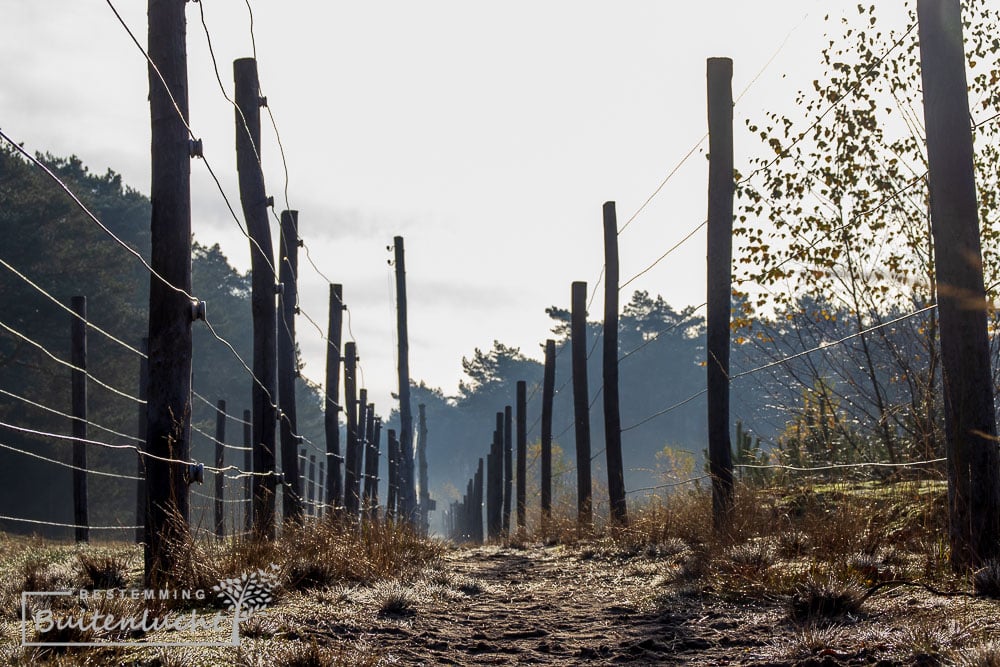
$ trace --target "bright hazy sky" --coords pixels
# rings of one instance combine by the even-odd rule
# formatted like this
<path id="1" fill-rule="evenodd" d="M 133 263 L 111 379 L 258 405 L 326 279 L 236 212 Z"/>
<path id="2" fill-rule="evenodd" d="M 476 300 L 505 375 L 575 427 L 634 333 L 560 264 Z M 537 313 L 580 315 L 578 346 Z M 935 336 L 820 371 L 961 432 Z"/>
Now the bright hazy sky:
<path id="1" fill-rule="evenodd" d="M 774 59 L 736 106 L 736 163 L 738 170 L 759 147 L 743 128 L 743 118 L 759 119 L 767 108 L 793 115 L 795 93 L 817 76 L 824 32 L 837 26 L 823 17 L 855 14 L 856 3 L 800 0 L 669 2 L 665 0 L 510 2 L 429 1 L 315 2 L 252 1 L 261 84 L 281 133 L 289 167 L 288 203 L 300 212 L 300 233 L 327 277 L 343 284 L 368 388 L 381 413 L 388 413 L 390 391 L 395 390 L 394 309 L 386 247 L 396 233 L 406 237 L 412 377 L 453 393 L 461 375 L 460 359 L 498 339 L 537 359 L 551 324 L 543 310 L 550 305 L 568 306 L 572 280 L 585 280 L 592 289 L 603 264 L 601 203 L 615 199 L 622 225 L 706 132 L 705 58 L 721 55 L 734 58 L 734 96 L 741 93 L 774 55 Z M 0 0 L 5 35 L 0 44 L 0 127 L 30 150 L 77 155 L 95 172 L 112 168 L 143 193 L 149 190 L 149 118 L 146 62 L 103 0 Z M 707 195 L 706 142 L 621 236 L 622 281 L 641 270 L 704 219 Z M 238 212 L 233 112 L 216 83 L 196 2 L 187 5 L 191 124 Z M 191 167 L 195 236 L 202 243 L 219 242 L 236 267 L 248 269 L 248 246 L 202 163 Z M 629 287 L 661 294 L 677 308 L 705 300 L 703 232 Z M 253 54 L 247 8 L 242 0 L 202 3 L 226 91 L 232 92 L 232 60 Z M 328 286 L 299 253 L 302 308 L 325 328 Z M 284 208 L 284 173 L 272 130 L 265 119 L 262 151 L 268 190 Z M 297 325 L 308 378 L 322 380 L 325 348 L 317 330 L 302 318 Z M 117 0 L 118 10 L 145 44 L 146 1 Z M 590 310 L 600 318 L 600 295 Z"/>

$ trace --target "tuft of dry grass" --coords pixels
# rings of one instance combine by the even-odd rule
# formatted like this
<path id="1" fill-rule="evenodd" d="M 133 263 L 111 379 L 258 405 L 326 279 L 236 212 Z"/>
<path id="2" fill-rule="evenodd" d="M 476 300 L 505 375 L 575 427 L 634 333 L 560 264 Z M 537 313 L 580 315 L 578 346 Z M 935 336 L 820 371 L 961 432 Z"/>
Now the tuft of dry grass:
<path id="1" fill-rule="evenodd" d="M 832 578 L 811 576 L 799 585 L 789 600 L 789 616 L 795 621 L 805 623 L 816 623 L 817 621 L 844 617 L 849 614 L 859 613 L 864 593 L 855 584 Z"/>
<path id="2" fill-rule="evenodd" d="M 377 583 L 374 594 L 377 610 L 377 615 L 384 617 L 401 617 L 410 616 L 415 613 L 415 604 L 417 600 L 417 595 L 411 588 L 396 581 Z"/>
<path id="3" fill-rule="evenodd" d="M 994 598 L 1000 598 L 1000 561 L 991 561 L 983 567 L 974 572 L 972 581 L 974 590 L 977 595 Z"/>
<path id="4" fill-rule="evenodd" d="M 122 588 L 128 584 L 129 560 L 125 555 L 118 553 L 95 553 L 84 551 L 78 551 L 77 557 L 84 579 L 82 586 L 86 588 L 101 589 Z"/>

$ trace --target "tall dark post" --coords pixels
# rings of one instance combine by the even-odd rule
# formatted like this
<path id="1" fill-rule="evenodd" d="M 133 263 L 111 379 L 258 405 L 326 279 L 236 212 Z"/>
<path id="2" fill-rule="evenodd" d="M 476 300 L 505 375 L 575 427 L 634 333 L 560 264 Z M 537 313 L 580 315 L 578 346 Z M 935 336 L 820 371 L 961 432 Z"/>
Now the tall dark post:
<path id="1" fill-rule="evenodd" d="M 354 496 L 356 508 L 351 516 L 363 509 L 363 495 L 364 461 L 367 454 L 368 442 L 368 416 L 367 389 L 359 389 L 358 416 L 357 420 L 358 432 L 357 450 L 354 460 L 354 475 L 350 492 Z"/>
<path id="2" fill-rule="evenodd" d="M 312 516 L 316 516 L 316 456 L 310 453 L 309 460 L 307 493 L 308 513 Z"/>
<path id="3" fill-rule="evenodd" d="M 578 507 L 578 523 L 582 526 L 590 526 L 592 521 L 591 447 L 587 369 L 587 348 L 586 309 L 587 293 L 586 282 L 572 282 L 571 321 L 572 371 L 574 405 Z"/>
<path id="4" fill-rule="evenodd" d="M 277 415 L 274 400 L 276 396 L 276 336 L 275 281 L 272 244 L 267 211 L 268 204 L 259 157 L 261 148 L 260 108 L 264 101 L 260 98 L 256 61 L 250 57 L 234 61 L 235 97 L 237 107 L 235 115 L 237 160 L 241 203 L 251 242 L 251 305 L 253 328 L 253 373 L 256 378 L 252 385 L 253 459 L 255 472 L 263 474 L 253 476 L 253 502 L 254 530 L 258 537 L 272 540 L 275 536 L 276 456 L 275 432 Z"/>
<path id="5" fill-rule="evenodd" d="M 481 457 L 478 462 L 478 467 L 474 479 L 473 487 L 472 524 L 471 539 L 477 543 L 482 543 L 484 540 L 482 511 L 483 512 L 484 461 Z"/>
<path id="6" fill-rule="evenodd" d="M 323 485 L 326 479 L 325 474 L 325 464 L 321 459 L 318 463 L 317 489 L 316 496 L 316 502 L 314 508 L 314 516 L 321 517 L 325 514 L 325 509 L 323 501 L 325 497 Z"/>
<path id="7" fill-rule="evenodd" d="M 142 354 L 140 358 L 139 375 L 138 398 L 142 401 L 138 409 L 137 438 L 144 443 L 147 437 L 148 368 L 148 337 L 142 337 L 139 349 Z M 145 534 L 144 523 L 147 514 L 146 499 L 146 469 L 145 460 L 141 453 L 137 453 L 137 475 L 138 479 L 136 485 L 136 522 L 135 541 L 137 545 L 143 543 Z"/>
<path id="8" fill-rule="evenodd" d="M 224 445 L 226 434 L 226 401 L 221 399 L 217 401 L 216 414 L 215 445 L 215 457 L 214 464 L 216 468 L 220 469 L 224 468 Z M 214 485 L 215 489 L 214 512 L 215 535 L 220 538 L 225 537 L 224 504 L 224 473 L 220 471 L 215 473 Z"/>
<path id="9" fill-rule="evenodd" d="M 421 403 L 418 407 L 418 438 L 417 443 L 418 477 L 419 496 L 418 501 L 419 528 L 425 536 L 429 529 L 429 512 L 434 509 L 434 501 L 430 498 L 429 487 L 427 452 L 427 441 L 428 433 L 426 421 L 425 404 Z"/>
<path id="10" fill-rule="evenodd" d="M 371 408 L 372 420 L 372 427 L 369 437 L 369 448 L 366 460 L 366 470 L 365 503 L 368 510 L 368 519 L 374 521 L 378 519 L 378 475 L 380 455 L 380 443 L 382 422 L 380 417 L 375 417 L 374 404 Z"/>
<path id="11" fill-rule="evenodd" d="M 387 462 L 388 472 L 386 509 L 386 519 L 394 519 L 396 515 L 397 492 L 398 454 L 398 443 L 396 437 L 396 432 L 393 428 L 388 430 L 387 454 L 388 458 Z"/>
<path id="12" fill-rule="evenodd" d="M 373 482 L 377 474 L 377 467 L 373 472 L 372 467 L 376 463 L 373 448 L 377 418 L 375 413 L 374 404 L 369 404 L 366 411 L 365 446 L 365 452 L 364 465 L 362 477 L 364 481 L 363 492 L 362 512 L 368 517 L 371 512 L 371 500 L 373 493 Z"/>
<path id="13" fill-rule="evenodd" d="M 716 529 L 723 530 L 728 526 L 733 508 L 733 472 L 731 456 L 729 390 L 733 199 L 735 186 L 733 155 L 733 102 L 731 86 L 733 66 L 731 58 L 710 58 L 707 65 L 708 83 L 708 112 L 710 144 L 707 250 L 708 280 L 707 307 L 707 385 L 709 465 L 713 489 L 713 516 Z"/>
<path id="14" fill-rule="evenodd" d="M 152 587 L 169 580 L 174 559 L 168 546 L 184 537 L 189 507 L 185 464 L 171 463 L 167 460 L 188 461 L 190 444 L 190 403 L 193 306 L 184 292 L 191 294 L 191 237 L 190 162 L 192 151 L 187 128 L 188 100 L 185 0 L 148 0 L 148 72 L 151 119 L 151 249 L 148 329 L 149 347 L 149 380 L 147 408 L 146 471 L 147 507 L 144 558 L 146 587 Z"/>
<path id="15" fill-rule="evenodd" d="M 490 540 L 497 540 L 502 534 L 503 470 L 503 413 L 498 411 L 496 428 L 493 433 L 493 437 L 487 462 L 487 495 L 486 499 L 487 527 L 487 535 Z"/>
<path id="16" fill-rule="evenodd" d="M 526 473 L 527 427 L 526 416 L 527 402 L 525 381 L 518 381 L 516 387 L 516 436 L 517 456 L 516 479 L 516 519 L 518 531 L 524 531 L 526 524 Z"/>
<path id="17" fill-rule="evenodd" d="M 249 473 L 253 471 L 252 422 L 252 412 L 244 409 L 243 417 L 244 472 Z M 247 500 L 242 505 L 244 509 L 244 530 L 248 532 L 252 531 L 252 476 L 248 476 L 244 478 L 244 498 Z"/>
<path id="18" fill-rule="evenodd" d="M 987 300 L 985 294 L 965 62 L 960 0 L 918 0 L 919 36 L 930 183 L 930 202 L 940 324 L 946 435 L 948 454 L 951 562 L 956 571 L 977 566 L 1000 555 L 1000 474 L 987 323 Z"/>
<path id="19" fill-rule="evenodd" d="M 605 292 L 603 338 L 603 394 L 606 454 L 611 522 L 623 527 L 628 521 L 624 477 L 619 396 L 618 362 L 619 272 L 618 235 L 615 202 L 606 202 L 603 207 L 604 242 L 605 250 Z"/>
<path id="20" fill-rule="evenodd" d="M 344 307 L 342 286 L 338 284 L 330 284 L 328 321 L 324 421 L 326 440 L 328 467 L 328 476 L 326 498 L 326 503 L 332 507 L 340 506 L 342 502 L 342 463 L 343 459 L 340 449 L 340 432 L 338 415 L 340 411 L 339 383 L 341 357 L 342 321 Z"/>
<path id="21" fill-rule="evenodd" d="M 74 296 L 71 300 L 71 308 L 74 314 L 71 318 L 71 361 L 73 368 L 71 372 L 72 433 L 74 438 L 72 453 L 73 467 L 73 496 L 75 532 L 76 542 L 87 542 L 89 538 L 87 467 L 87 456 L 85 440 L 88 434 L 87 395 L 87 344 L 86 321 L 87 315 L 86 296 Z"/>
<path id="22" fill-rule="evenodd" d="M 400 461 L 398 470 L 400 487 L 398 491 L 400 514 L 408 521 L 412 522 L 416 503 L 414 477 L 414 466 L 412 442 L 413 429 L 410 399 L 409 374 L 409 359 L 405 263 L 403 237 L 397 235 L 394 239 L 394 260 L 396 283 L 397 309 L 399 398 L 400 430 L 399 442 L 400 448 Z"/>
<path id="23" fill-rule="evenodd" d="M 358 510 L 358 501 L 356 489 L 358 485 L 356 474 L 356 459 L 358 455 L 358 408 L 356 374 L 356 343 L 347 341 L 344 346 L 344 372 L 346 431 L 344 486 L 344 506 L 347 516 L 355 516 Z"/>
<path id="24" fill-rule="evenodd" d="M 541 526 L 544 531 L 548 527 L 551 516 L 552 429 L 552 419 L 555 383 L 555 340 L 547 339 L 545 348 L 542 395 L 541 430 L 540 500 L 541 510 Z"/>
<path id="25" fill-rule="evenodd" d="M 301 521 L 303 516 L 303 483 L 297 472 L 296 460 L 298 447 L 302 441 L 297 434 L 297 414 L 295 396 L 295 379 L 298 375 L 295 335 L 295 315 L 297 311 L 297 290 L 296 279 L 298 271 L 297 250 L 299 245 L 297 211 L 284 210 L 280 215 L 279 270 L 279 280 L 281 287 L 278 294 L 277 359 L 278 398 L 280 413 L 280 426 L 282 468 L 285 474 L 283 489 L 283 509 L 286 520 Z"/>
<path id="26" fill-rule="evenodd" d="M 512 407 L 508 405 L 504 410 L 503 433 L 503 457 L 504 461 L 503 468 L 503 508 L 502 531 L 504 536 L 510 536 L 510 518 L 512 503 L 513 479 Z"/>

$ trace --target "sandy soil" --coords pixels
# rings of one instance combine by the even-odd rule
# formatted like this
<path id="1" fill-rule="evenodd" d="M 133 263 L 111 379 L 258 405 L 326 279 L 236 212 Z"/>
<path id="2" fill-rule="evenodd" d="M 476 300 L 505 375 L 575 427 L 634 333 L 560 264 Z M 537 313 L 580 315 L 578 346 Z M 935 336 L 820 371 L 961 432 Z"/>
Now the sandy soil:
<path id="1" fill-rule="evenodd" d="M 882 591 L 868 599 L 859 613 L 807 624 L 791 621 L 786 597 L 764 593 L 747 598 L 712 590 L 706 583 L 677 583 L 678 559 L 654 555 L 608 556 L 585 550 L 538 546 L 524 549 L 488 547 L 451 550 L 416 582 L 394 587 L 347 589 L 319 601 L 338 617 L 310 620 L 289 616 L 283 626 L 303 623 L 300 637 L 319 642 L 361 642 L 385 664 L 680 664 L 703 665 L 737 664 L 770 665 L 938 664 L 969 660 L 992 637 L 1000 638 L 1000 605 L 996 600 L 936 596 L 914 586 Z"/>

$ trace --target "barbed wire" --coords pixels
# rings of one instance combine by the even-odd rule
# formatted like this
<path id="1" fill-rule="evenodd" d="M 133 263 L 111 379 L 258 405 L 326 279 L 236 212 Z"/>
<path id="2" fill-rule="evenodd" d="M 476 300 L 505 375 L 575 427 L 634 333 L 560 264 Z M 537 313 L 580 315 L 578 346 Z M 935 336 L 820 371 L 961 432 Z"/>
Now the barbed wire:
<path id="1" fill-rule="evenodd" d="M 31 519 L 4 515 L 0 515 L 0 520 L 11 521 L 56 527 L 61 527 L 78 529 L 101 530 L 137 530 L 145 527 L 141 525 L 125 526 L 93 526 L 89 525 L 83 526 L 75 524 L 64 523 Z"/>
<path id="2" fill-rule="evenodd" d="M 50 293 L 42 288 L 24 274 L 10 264 L 5 259 L 0 258 L 0 262 L 4 267 L 60 308 L 81 321 L 89 328 L 96 331 L 117 344 L 142 358 L 148 358 L 146 354 L 125 342 L 77 313 Z"/>
<path id="3" fill-rule="evenodd" d="M 2 394 L 36 408 L 69 420 L 78 420 L 87 425 L 112 435 L 144 445 L 145 441 L 137 437 L 111 429 L 88 419 L 82 420 L 69 414 L 50 407 L 4 389 L 0 388 L 0 394 Z"/>
<path id="4" fill-rule="evenodd" d="M 91 381 L 97 385 L 123 398 L 125 398 L 140 404 L 145 404 L 145 401 L 120 390 L 108 384 L 97 378 L 88 370 L 77 366 L 60 358 L 43 345 L 11 327 L 2 321 L 0 321 L 0 327 L 9 333 L 40 351 L 57 363 L 74 371 L 82 373 Z"/>

